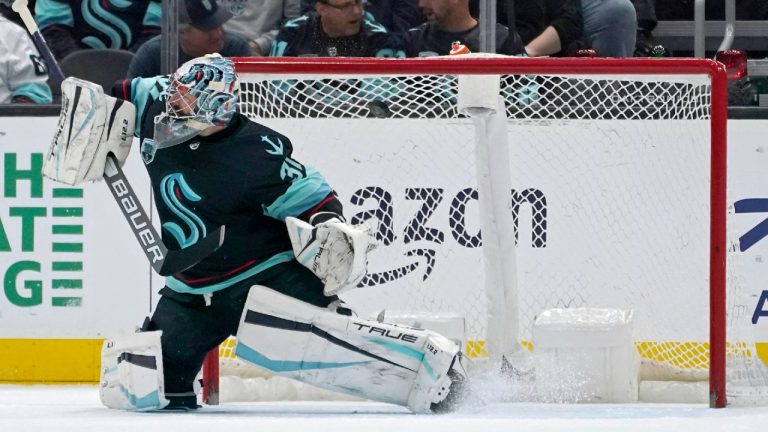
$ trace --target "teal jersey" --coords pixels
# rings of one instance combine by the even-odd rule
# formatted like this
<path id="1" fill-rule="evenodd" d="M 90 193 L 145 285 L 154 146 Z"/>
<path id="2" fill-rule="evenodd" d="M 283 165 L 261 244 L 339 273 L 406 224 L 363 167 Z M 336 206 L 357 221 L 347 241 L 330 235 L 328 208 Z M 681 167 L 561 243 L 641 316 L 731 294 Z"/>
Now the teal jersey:
<path id="1" fill-rule="evenodd" d="M 206 293 L 225 288 L 266 270 L 276 264 L 294 259 L 284 220 L 289 215 L 307 220 L 316 211 L 330 211 L 341 214 L 341 205 L 326 180 L 318 171 L 294 159 L 292 143 L 288 137 L 237 113 L 226 128 L 209 136 L 197 136 L 177 145 L 157 150 L 150 162 L 146 163 L 162 227 L 163 239 L 169 247 L 183 248 L 191 245 L 223 224 L 226 230 L 224 243 L 218 250 L 191 268 L 168 279 L 166 284 L 175 291 Z M 165 107 L 160 95 L 167 83 L 167 77 L 145 79 L 137 78 L 116 84 L 113 92 L 115 96 L 132 101 L 137 107 L 137 135 L 143 143 L 153 139 L 154 119 Z"/>
<path id="2" fill-rule="evenodd" d="M 388 57 L 401 58 L 406 56 L 401 37 L 390 33 L 382 26 L 369 19 L 363 19 L 360 32 L 352 36 L 332 38 L 325 33 L 322 28 L 319 15 L 311 13 L 288 21 L 284 24 L 273 43 L 270 53 L 271 56 L 308 56 L 331 57 Z"/>

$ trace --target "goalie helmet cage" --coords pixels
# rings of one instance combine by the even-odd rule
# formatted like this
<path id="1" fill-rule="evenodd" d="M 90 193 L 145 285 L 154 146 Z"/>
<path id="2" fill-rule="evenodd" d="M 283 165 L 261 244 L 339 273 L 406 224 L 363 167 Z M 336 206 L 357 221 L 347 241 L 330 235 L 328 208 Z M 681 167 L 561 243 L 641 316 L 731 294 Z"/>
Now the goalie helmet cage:
<path id="1" fill-rule="evenodd" d="M 516 341 L 530 348 L 532 323 L 537 313 L 551 307 L 614 307 L 636 310 L 635 343 L 644 361 L 659 363 L 676 371 L 708 374 L 710 406 L 726 406 L 726 379 L 747 387 L 765 384 L 765 376 L 742 305 L 744 285 L 732 265 L 726 238 L 726 162 L 727 80 L 722 64 L 704 59 L 553 59 L 456 57 L 420 59 L 235 58 L 242 86 L 240 112 L 289 136 L 300 159 L 319 169 L 337 190 L 352 224 L 375 218 L 381 247 L 372 255 L 367 278 L 344 298 L 365 318 L 384 310 L 460 313 L 465 319 L 464 351 L 470 356 L 494 358 Z M 458 76 L 484 76 L 499 83 L 499 109 L 506 118 L 507 147 L 499 144 L 485 119 L 471 118 L 458 110 Z M 217 402 L 219 353 L 222 375 L 243 370 L 224 345 L 210 354 L 204 367 L 204 400 Z"/>

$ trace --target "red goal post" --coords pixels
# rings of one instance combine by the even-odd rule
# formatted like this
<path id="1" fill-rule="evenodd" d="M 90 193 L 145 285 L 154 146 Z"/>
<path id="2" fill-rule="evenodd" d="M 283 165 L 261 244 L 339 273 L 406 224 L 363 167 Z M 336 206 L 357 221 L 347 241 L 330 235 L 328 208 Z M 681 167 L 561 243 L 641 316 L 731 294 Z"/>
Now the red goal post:
<path id="1" fill-rule="evenodd" d="M 428 95 L 438 84 L 433 84 L 426 90 L 415 77 L 442 77 L 435 82 L 444 86 L 457 76 L 477 75 L 522 77 L 539 88 L 586 77 L 590 84 L 577 83 L 570 87 L 557 87 L 557 91 L 539 89 L 536 98 L 546 99 L 542 92 L 554 99 L 558 98 L 558 90 L 565 96 L 556 112 L 574 120 L 593 119 L 605 112 L 608 119 L 633 120 L 666 116 L 667 111 L 658 110 L 627 114 L 619 104 L 625 76 L 638 77 L 638 82 L 665 77 L 689 76 L 704 77 L 708 93 L 700 98 L 705 104 L 701 119 L 708 121 L 709 156 L 708 273 L 706 277 L 709 285 L 708 314 L 709 323 L 707 348 L 710 406 L 723 408 L 726 404 L 726 216 L 727 212 L 726 189 L 727 156 L 726 139 L 727 107 L 727 78 L 723 66 L 715 61 L 702 59 L 488 58 L 454 58 L 419 59 L 327 58 L 235 58 L 235 65 L 243 83 L 242 110 L 261 123 L 264 118 L 280 119 L 298 114 L 314 122 L 319 118 L 343 119 L 372 118 L 380 122 L 389 121 L 376 117 L 411 118 L 421 115 L 443 119 L 462 116 L 455 112 L 455 95 Z M 215 352 L 206 359 L 204 382 L 204 400 L 215 403 L 218 399 L 218 359 Z M 519 94 L 504 93 L 505 81 L 501 85 L 510 118 L 521 118 L 540 102 L 521 102 Z M 359 76 L 363 82 L 354 95 L 348 95 L 346 87 L 332 83 L 317 96 L 318 83 L 340 82 Z M 607 81 L 597 90 L 589 90 L 589 108 L 574 106 L 584 100 L 586 92 L 567 100 L 567 95 L 601 80 Z M 391 104 L 385 99 L 399 94 L 397 101 L 422 104 L 415 110 L 399 109 L 396 102 Z M 358 105 L 367 98 L 369 103 L 375 100 L 385 102 L 385 114 L 375 113 L 370 104 Z M 282 112 L 267 106 L 250 109 L 248 105 L 275 104 L 279 98 L 288 107 Z M 407 200 L 416 200 L 418 194 L 434 192 L 409 187 Z M 530 87 L 516 81 L 509 86 L 528 91 Z M 376 89 L 361 96 L 364 87 L 372 82 Z M 294 140 L 294 130 L 275 127 Z M 292 87 L 304 77 L 314 83 Z M 260 88 L 258 82 L 280 81 Z M 415 82 L 418 89 L 403 96 Z M 313 159 L 302 156 L 302 161 L 312 164 Z M 451 106 L 449 113 L 442 111 L 444 106 Z M 535 119 L 545 118 L 537 111 Z M 313 86 L 311 95 L 304 90 Z M 616 100 L 605 102 L 618 93 Z M 441 98 L 438 104 L 431 98 Z M 552 80 L 548 77 L 567 77 Z M 689 114 L 681 114 L 682 120 Z"/>

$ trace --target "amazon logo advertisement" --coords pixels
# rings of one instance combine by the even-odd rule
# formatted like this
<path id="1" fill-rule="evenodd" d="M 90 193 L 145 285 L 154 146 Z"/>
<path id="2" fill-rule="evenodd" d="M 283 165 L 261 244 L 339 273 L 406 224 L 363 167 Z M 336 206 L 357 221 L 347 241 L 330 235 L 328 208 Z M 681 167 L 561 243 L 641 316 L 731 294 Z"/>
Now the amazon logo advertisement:
<path id="1" fill-rule="evenodd" d="M 382 247 L 388 247 L 400 242 L 404 264 L 382 271 L 369 272 L 357 287 L 377 286 L 398 280 L 417 271 L 423 281 L 429 279 L 435 267 L 439 249 L 449 241 L 462 248 L 472 249 L 482 247 L 482 234 L 477 224 L 468 223 L 471 211 L 477 211 L 476 205 L 479 195 L 476 188 L 465 188 L 452 193 L 444 188 L 434 187 L 409 187 L 402 191 L 388 190 L 379 186 L 366 186 L 355 191 L 349 200 L 353 206 L 366 208 L 352 215 L 350 222 L 355 225 L 372 220 L 377 228 L 375 234 Z M 545 248 L 547 240 L 547 200 L 543 191 L 534 188 L 510 191 L 511 213 L 516 244 L 519 240 L 521 231 L 530 233 L 530 248 Z M 400 197 L 417 209 L 409 217 L 403 227 L 395 226 L 396 198 L 399 192 Z M 522 206 L 530 206 L 531 215 L 530 226 L 520 227 L 520 210 Z M 447 221 L 439 220 L 438 211 L 447 209 Z"/>

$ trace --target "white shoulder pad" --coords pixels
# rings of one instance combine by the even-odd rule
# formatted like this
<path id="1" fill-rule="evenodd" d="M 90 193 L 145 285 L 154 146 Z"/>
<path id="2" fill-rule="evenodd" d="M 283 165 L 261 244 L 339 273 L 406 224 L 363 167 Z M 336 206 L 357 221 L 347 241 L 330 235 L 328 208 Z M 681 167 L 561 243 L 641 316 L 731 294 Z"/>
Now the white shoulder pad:
<path id="1" fill-rule="evenodd" d="M 163 409 L 169 402 L 165 397 L 163 368 L 161 348 L 161 331 L 151 331 L 131 334 L 112 339 L 105 340 L 102 350 L 102 356 L 100 386 L 100 397 L 103 404 L 109 408 L 142 411 Z"/>
<path id="2" fill-rule="evenodd" d="M 100 85 L 71 77 L 62 82 L 62 105 L 57 130 L 43 167 L 43 174 L 51 179 L 71 185 L 75 185 L 87 180 L 94 181 L 102 178 L 108 153 L 114 154 L 121 166 L 127 157 L 132 142 L 135 122 L 135 106 L 129 102 L 105 95 Z"/>

